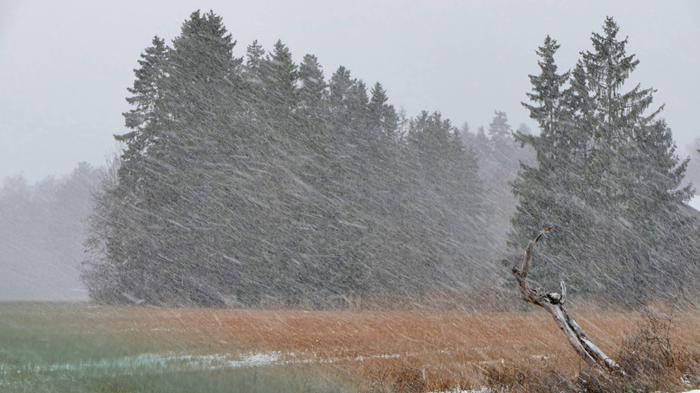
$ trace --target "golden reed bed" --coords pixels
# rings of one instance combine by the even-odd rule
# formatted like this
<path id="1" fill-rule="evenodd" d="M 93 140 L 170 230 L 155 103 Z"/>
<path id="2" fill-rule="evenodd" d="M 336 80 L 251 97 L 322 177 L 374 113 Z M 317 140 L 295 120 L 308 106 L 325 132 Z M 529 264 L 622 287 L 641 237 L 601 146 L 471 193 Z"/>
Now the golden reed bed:
<path id="1" fill-rule="evenodd" d="M 456 386 L 477 386 L 482 380 L 482 370 L 493 365 L 531 366 L 545 363 L 560 372 L 573 374 L 584 366 L 547 314 L 539 309 L 528 312 L 488 312 L 468 313 L 449 311 L 314 311 L 290 310 L 182 309 L 119 307 L 101 311 L 102 316 L 94 321 L 115 332 L 133 331 L 157 340 L 161 340 L 210 353 L 277 352 L 291 364 L 312 365 L 325 368 L 331 373 L 366 384 L 394 383 L 403 379 L 417 378 L 423 380 L 425 389 L 443 389 Z M 605 351 L 614 355 L 625 337 L 635 332 L 645 317 L 639 312 L 582 309 L 573 310 L 580 324 Z M 696 311 L 672 312 L 673 321 L 671 335 L 675 346 L 700 353 L 700 314 Z"/>

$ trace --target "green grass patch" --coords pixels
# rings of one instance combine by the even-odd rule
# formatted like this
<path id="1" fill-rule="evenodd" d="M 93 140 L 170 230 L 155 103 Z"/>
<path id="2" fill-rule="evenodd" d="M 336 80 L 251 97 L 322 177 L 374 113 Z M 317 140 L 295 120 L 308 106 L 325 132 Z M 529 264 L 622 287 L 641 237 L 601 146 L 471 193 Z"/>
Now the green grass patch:
<path id="1" fill-rule="evenodd" d="M 0 303 L 0 391 L 10 393 L 20 392 L 35 393 L 45 392 L 68 393 L 120 393 L 151 392 L 155 393 L 236 392 L 246 393 L 289 392 L 350 392 L 355 390 L 349 385 L 342 383 L 312 365 L 244 365 L 228 362 L 238 354 L 208 353 L 209 348 L 200 348 L 179 340 L 178 336 L 142 330 L 144 323 L 130 323 L 130 313 L 122 308 L 104 307 L 81 303 Z M 189 354 L 196 355 L 190 360 Z"/>

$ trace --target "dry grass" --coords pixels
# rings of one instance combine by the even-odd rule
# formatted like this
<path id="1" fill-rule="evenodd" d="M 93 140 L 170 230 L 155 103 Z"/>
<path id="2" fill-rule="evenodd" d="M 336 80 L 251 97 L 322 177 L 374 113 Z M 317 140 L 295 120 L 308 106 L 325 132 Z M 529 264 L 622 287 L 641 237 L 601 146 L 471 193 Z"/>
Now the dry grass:
<path id="1" fill-rule="evenodd" d="M 360 381 L 365 388 L 378 391 L 420 391 L 446 389 L 459 385 L 463 387 L 476 386 L 498 377 L 509 378 L 507 372 L 499 376 L 494 367 L 513 370 L 511 378 L 528 378 L 528 374 L 555 371 L 553 378 L 565 380 L 585 371 L 584 366 L 548 315 L 543 312 L 491 312 L 467 313 L 452 311 L 406 311 L 374 312 L 330 311 L 171 309 L 125 307 L 112 309 L 104 314 L 110 318 L 101 322 L 117 332 L 126 329 L 145 332 L 155 339 L 176 342 L 185 347 L 217 352 L 256 351 L 279 351 L 283 353 L 293 353 L 295 357 L 316 361 L 333 373 Z M 580 324 L 607 353 L 616 354 L 626 345 L 634 347 L 629 340 L 645 319 L 641 313 L 592 309 L 572 311 Z M 676 313 L 668 334 L 674 347 L 686 349 L 688 353 L 700 353 L 700 314 L 694 311 Z"/>
<path id="2" fill-rule="evenodd" d="M 574 377 L 568 376 L 560 369 L 538 365 L 506 365 L 488 368 L 485 372 L 486 384 L 498 391 L 506 391 L 510 393 L 546 392 L 571 393 L 618 393 L 673 391 L 680 391 L 700 385 L 700 358 L 696 348 L 678 345 L 679 332 L 674 332 L 674 321 L 657 313 L 647 313 L 635 332 L 623 340 L 615 355 L 624 372 L 611 374 L 598 369 L 585 369 Z"/>

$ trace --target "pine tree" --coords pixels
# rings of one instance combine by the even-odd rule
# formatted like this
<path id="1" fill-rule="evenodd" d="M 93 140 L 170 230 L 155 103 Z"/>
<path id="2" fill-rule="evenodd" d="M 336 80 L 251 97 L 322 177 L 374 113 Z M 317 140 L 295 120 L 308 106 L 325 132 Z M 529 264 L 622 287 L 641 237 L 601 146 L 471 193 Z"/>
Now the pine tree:
<path id="1" fill-rule="evenodd" d="M 478 153 L 482 159 L 486 159 L 490 154 L 489 149 L 490 151 L 489 140 L 487 136 L 485 128 L 483 126 L 479 126 L 476 133 L 474 138 L 475 148 Z"/>
<path id="2" fill-rule="evenodd" d="M 643 89 L 638 85 L 627 91 L 623 91 L 626 82 L 639 63 L 635 56 L 627 53 L 626 48 L 628 39 L 617 39 L 619 28 L 612 18 L 606 18 L 602 34 L 594 33 L 592 37 L 593 50 L 582 53 L 582 65 L 585 71 L 587 87 L 593 108 L 582 108 L 577 115 L 592 118 L 593 130 L 590 155 L 593 173 L 600 178 L 611 180 L 600 184 L 593 202 L 610 203 L 623 207 L 627 214 L 636 215 L 640 209 L 655 211 L 661 209 L 659 205 L 634 206 L 631 201 L 643 199 L 654 204 L 681 203 L 689 197 L 689 190 L 679 188 L 686 164 L 679 161 L 675 154 L 675 145 L 670 131 L 663 120 L 657 117 L 663 107 L 648 112 L 653 100 L 654 88 Z"/>
<path id="3" fill-rule="evenodd" d="M 525 104 L 543 132 L 538 136 L 518 136 L 520 141 L 532 145 L 537 152 L 538 168 L 526 167 L 514 184 L 514 191 L 519 201 L 511 242 L 520 243 L 543 222 L 554 222 L 562 227 L 562 236 L 550 243 L 548 253 L 553 262 L 546 265 L 560 268 L 560 274 L 567 273 L 574 288 L 582 290 L 634 291 L 635 295 L 650 294 L 653 289 L 674 287 L 672 276 L 679 271 L 679 259 L 669 257 L 677 254 L 667 246 L 671 236 L 678 242 L 679 236 L 670 234 L 687 233 L 687 223 L 677 215 L 678 208 L 688 198 L 689 189 L 680 187 L 686 163 L 678 160 L 670 131 L 663 120 L 657 118 L 661 108 L 650 111 L 654 89 L 643 89 L 638 85 L 624 92 L 628 78 L 639 63 L 635 56 L 626 53 L 627 39 L 617 39 L 619 28 L 611 18 L 606 18 L 602 33 L 592 34 L 592 50 L 584 51 L 569 78 L 570 88 L 563 88 L 565 74 L 557 74 L 552 57 L 559 45 L 549 38 L 539 51 L 541 75 L 531 77 L 534 92 L 529 94 L 531 104 Z M 658 278 L 658 269 L 665 269 L 669 274 Z M 616 263 L 601 263 L 612 256 Z M 629 297 L 629 301 L 640 301 L 639 297 Z M 586 285 L 595 282 L 597 289 Z"/>
<path id="4" fill-rule="evenodd" d="M 228 148 L 235 145 L 239 107 L 231 99 L 241 87 L 240 68 L 241 60 L 233 57 L 232 52 L 235 44 L 223 25 L 220 17 L 212 13 L 202 14 L 197 10 L 183 23 L 181 35 L 174 40 L 165 67 L 165 77 L 158 82 L 158 99 L 154 110 L 158 117 L 157 140 L 149 147 L 141 174 L 144 193 L 140 204 L 133 207 L 148 212 L 148 220 L 135 220 L 128 231 L 138 235 L 147 234 L 144 252 L 140 257 L 133 252 L 128 255 L 137 257 L 131 277 L 145 277 L 146 281 L 133 283 L 132 296 L 155 303 L 168 302 L 210 304 L 221 304 L 220 269 L 226 262 L 215 250 L 225 234 L 211 231 L 229 221 L 218 213 L 218 204 L 214 203 L 227 193 Z M 149 285 L 148 277 L 159 285 Z M 201 217 L 210 217 L 205 223 Z"/>
<path id="5" fill-rule="evenodd" d="M 488 130 L 489 136 L 494 143 L 495 144 L 504 144 L 511 139 L 512 131 L 511 127 L 508 123 L 508 119 L 506 113 L 501 111 L 495 111 L 495 115 L 490 124 Z"/>
<path id="6" fill-rule="evenodd" d="M 353 83 L 350 72 L 345 67 L 340 66 L 331 77 L 329 85 L 330 91 L 330 107 L 333 119 L 334 128 L 341 129 L 349 124 L 350 120 L 350 109 L 348 103 L 350 93 Z"/>
<path id="7" fill-rule="evenodd" d="M 370 128 L 377 130 L 387 136 L 393 138 L 397 129 L 398 117 L 394 108 L 391 104 L 388 103 L 388 97 L 386 91 L 378 81 L 371 89 L 371 96 L 369 104 L 369 124 Z"/>
<path id="8" fill-rule="evenodd" d="M 580 177 L 585 161 L 582 151 L 585 145 L 577 135 L 583 134 L 573 126 L 570 111 L 580 103 L 572 101 L 572 89 L 565 85 L 572 74 L 568 72 L 559 73 L 554 57 L 560 45 L 548 35 L 543 44 L 537 51 L 540 74 L 529 76 L 533 92 L 527 93 L 530 103 L 523 103 L 530 113 L 530 117 L 538 123 L 539 135 L 520 132 L 515 134 L 516 140 L 525 146 L 530 146 L 535 152 L 537 165 L 523 165 L 512 185 L 513 193 L 517 201 L 517 207 L 512 219 L 512 229 L 509 235 L 509 244 L 519 250 L 545 224 L 555 223 L 560 227 L 561 236 L 547 242 L 545 249 L 551 261 L 555 261 L 558 255 L 565 259 L 571 257 L 567 252 L 576 246 L 581 240 L 578 236 L 585 226 L 585 217 L 590 213 L 581 208 Z M 563 262 L 551 262 L 539 269 L 537 274 L 555 283 L 561 273 L 561 267 Z M 568 283 L 574 286 L 579 283 L 569 277 Z M 578 268 L 566 271 L 579 272 Z M 578 267 L 586 268 L 579 262 Z"/>
<path id="9" fill-rule="evenodd" d="M 572 145 L 565 140 L 570 131 L 566 115 L 565 100 L 565 85 L 569 75 L 568 71 L 559 75 L 554 57 L 560 46 L 551 36 L 546 36 L 544 43 L 538 50 L 540 74 L 529 76 L 533 91 L 526 94 L 532 103 L 523 103 L 530 113 L 530 117 L 537 122 L 540 131 L 539 135 L 521 132 L 515 134 L 516 140 L 524 145 L 529 145 L 536 151 L 538 166 L 524 166 L 513 186 L 514 194 L 519 202 L 513 221 L 515 234 L 511 234 L 511 241 L 518 247 L 547 220 L 555 220 L 563 226 L 562 217 L 551 217 L 547 214 L 551 207 L 557 205 L 549 198 L 544 198 L 548 193 L 547 188 L 552 186 L 549 182 L 556 178 L 559 186 L 566 186 L 560 182 L 574 167 L 570 166 L 572 158 L 570 152 Z"/>
<path id="10" fill-rule="evenodd" d="M 322 110 L 326 107 L 327 93 L 326 89 L 327 85 L 321 67 L 316 56 L 307 53 L 304 57 L 302 62 L 299 67 L 299 76 L 300 86 L 298 91 L 299 103 L 300 107 L 307 111 L 308 115 L 312 117 L 318 117 L 322 116 Z"/>
<path id="11" fill-rule="evenodd" d="M 156 36 L 152 41 L 152 45 L 142 53 L 138 68 L 134 70 L 135 78 L 133 86 L 127 90 L 131 95 L 126 101 L 133 106 L 131 110 L 123 114 L 126 127 L 131 131 L 120 135 L 115 135 L 115 139 L 125 144 L 119 163 L 115 165 L 115 181 L 105 183 L 103 191 L 96 196 L 96 213 L 92 221 L 93 231 L 101 234 L 101 239 L 88 243 L 88 248 L 99 249 L 99 253 L 104 253 L 107 261 L 119 261 L 121 269 L 115 269 L 104 261 L 91 265 L 92 271 L 86 273 L 93 281 L 100 282 L 101 286 L 89 285 L 96 297 L 105 300 L 109 296 L 121 299 L 127 294 L 135 299 L 142 299 L 147 296 L 143 291 L 145 280 L 143 272 L 144 262 L 151 257 L 149 246 L 145 238 L 143 229 L 148 225 L 149 217 L 144 211 L 147 188 L 144 184 L 145 175 L 148 164 L 148 148 L 158 141 L 159 133 L 159 114 L 156 107 L 160 99 L 159 86 L 165 75 L 168 50 L 163 40 Z"/>
<path id="12" fill-rule="evenodd" d="M 279 40 L 275 44 L 272 52 L 268 55 L 263 63 L 262 70 L 262 76 L 266 99 L 272 110 L 272 115 L 289 115 L 296 105 L 298 71 L 288 47 Z"/>
<path id="13" fill-rule="evenodd" d="M 164 66 L 167 59 L 167 48 L 163 39 L 156 36 L 152 39 L 152 46 L 146 48 L 138 62 L 140 67 L 134 70 L 135 77 L 134 86 L 127 89 L 133 95 L 125 100 L 134 107 L 124 114 L 125 124 L 131 131 L 125 134 L 115 136 L 116 140 L 127 144 L 123 159 L 128 160 L 131 156 L 142 153 L 147 144 L 147 135 L 143 135 L 145 130 L 154 120 L 155 115 L 154 111 L 158 96 L 158 84 L 164 75 Z"/>
<path id="14" fill-rule="evenodd" d="M 533 104 L 523 103 L 523 106 L 529 110 L 531 118 L 537 122 L 540 128 L 541 136 L 545 138 L 549 136 L 557 133 L 557 129 L 563 126 L 562 116 L 563 108 L 564 90 L 563 88 L 569 78 L 569 72 L 559 74 L 557 66 L 554 59 L 556 52 L 560 47 L 556 40 L 552 39 L 550 36 L 546 36 L 543 46 L 539 47 L 536 53 L 541 58 L 538 62 L 540 73 L 539 75 L 530 75 L 529 78 L 533 88 L 532 92 L 526 94 Z"/>
<path id="15" fill-rule="evenodd" d="M 262 82 L 262 70 L 265 52 L 264 48 L 256 40 L 247 47 L 245 64 L 244 69 L 244 73 L 248 82 L 254 85 L 260 85 Z"/>
<path id="16" fill-rule="evenodd" d="M 307 53 L 299 67 L 299 86 L 297 94 L 298 100 L 298 120 L 305 131 L 299 136 L 304 139 L 304 143 L 318 154 L 321 160 L 327 160 L 331 148 L 330 144 L 329 119 L 328 85 L 325 80 L 324 74 L 316 56 Z"/>

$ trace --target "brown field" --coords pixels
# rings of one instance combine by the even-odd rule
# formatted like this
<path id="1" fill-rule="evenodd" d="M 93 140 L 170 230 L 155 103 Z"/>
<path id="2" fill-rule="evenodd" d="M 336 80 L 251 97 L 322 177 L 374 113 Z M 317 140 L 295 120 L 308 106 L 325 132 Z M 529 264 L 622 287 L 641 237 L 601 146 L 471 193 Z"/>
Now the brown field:
<path id="1" fill-rule="evenodd" d="M 519 366 L 547 365 L 565 374 L 578 372 L 583 365 L 549 316 L 540 310 L 529 312 L 489 312 L 469 313 L 450 311 L 395 311 L 385 312 L 257 310 L 166 309 L 129 307 L 110 310 L 108 319 L 100 322 L 115 333 L 124 330 L 148 332 L 148 338 L 170 342 L 189 348 L 198 348 L 205 352 L 228 353 L 277 351 L 299 363 L 315 364 L 340 377 L 368 384 L 387 386 L 409 380 L 421 380 L 423 390 L 447 389 L 458 385 L 466 387 L 479 385 L 483 381 L 482 371 L 487 367 L 500 364 Z M 639 312 L 580 309 L 572 311 L 582 327 L 607 352 L 614 355 L 625 337 L 633 333 L 645 318 Z M 694 311 L 674 312 L 671 335 L 674 346 L 700 353 L 700 313 Z"/>

